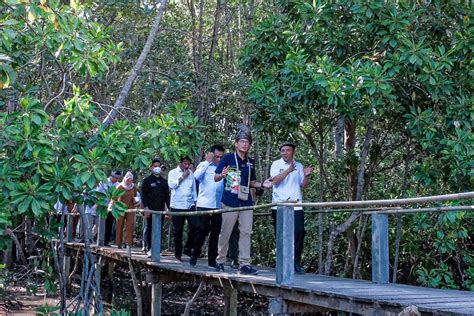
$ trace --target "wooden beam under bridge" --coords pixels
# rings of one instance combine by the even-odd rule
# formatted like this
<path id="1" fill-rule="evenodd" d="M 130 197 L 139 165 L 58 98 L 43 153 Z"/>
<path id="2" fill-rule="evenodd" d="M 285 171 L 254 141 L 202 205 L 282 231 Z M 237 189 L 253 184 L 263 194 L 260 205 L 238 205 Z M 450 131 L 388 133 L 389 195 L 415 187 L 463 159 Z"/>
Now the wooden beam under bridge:
<path id="1" fill-rule="evenodd" d="M 474 293 L 465 291 L 434 289 L 396 284 L 379 284 L 368 281 L 347 279 L 313 274 L 295 275 L 293 284 L 277 285 L 276 280 L 276 274 L 274 269 L 266 267 L 256 267 L 261 271 L 255 276 L 246 276 L 238 274 L 236 270 L 220 273 L 207 266 L 207 262 L 199 260 L 197 266 L 191 266 L 186 263 L 175 261 L 174 257 L 162 256 L 159 263 L 153 262 L 138 248 L 133 248 L 132 253 L 132 259 L 136 264 L 150 269 L 150 276 L 157 277 L 156 281 L 177 282 L 187 280 L 193 280 L 198 281 L 205 277 L 208 284 L 235 289 L 241 291 L 262 295 L 271 298 L 280 298 L 288 305 L 302 304 L 313 306 L 317 309 L 321 308 L 337 310 L 362 314 L 373 314 L 396 315 L 408 306 L 417 306 L 421 313 L 427 315 L 474 315 Z M 102 256 L 106 259 L 127 262 L 127 250 L 114 247 L 100 247 L 92 246 L 92 252 Z M 67 248 L 83 251 L 84 247 L 82 243 L 66 243 Z"/>

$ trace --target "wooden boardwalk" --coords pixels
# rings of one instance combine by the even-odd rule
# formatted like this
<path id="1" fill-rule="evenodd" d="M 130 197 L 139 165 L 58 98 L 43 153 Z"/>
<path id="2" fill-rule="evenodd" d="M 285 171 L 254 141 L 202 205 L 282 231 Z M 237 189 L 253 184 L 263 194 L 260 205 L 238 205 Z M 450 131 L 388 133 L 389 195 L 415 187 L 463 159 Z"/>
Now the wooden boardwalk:
<path id="1" fill-rule="evenodd" d="M 132 258 L 134 262 L 150 269 L 160 282 L 166 282 L 186 280 L 200 280 L 205 279 L 207 283 L 219 286 L 228 289 L 253 293 L 267 296 L 271 300 L 270 304 L 287 304 L 287 311 L 298 311 L 337 310 L 368 315 L 396 315 L 408 306 L 416 306 L 421 314 L 432 315 L 474 315 L 474 292 L 451 290 L 435 289 L 397 284 L 377 284 L 370 281 L 357 280 L 311 274 L 295 275 L 293 285 L 277 285 L 275 280 L 276 274 L 274 269 L 266 267 L 256 267 L 260 273 L 255 276 L 244 276 L 229 268 L 222 274 L 207 266 L 207 261 L 200 260 L 196 266 L 192 267 L 186 262 L 177 262 L 173 256 L 161 256 L 160 263 L 153 263 L 139 248 L 132 248 Z M 92 246 L 93 253 L 99 254 L 106 259 L 123 262 L 127 262 L 127 250 L 114 247 L 102 247 Z M 77 250 L 83 250 L 83 244 L 68 242 L 67 248 Z"/>

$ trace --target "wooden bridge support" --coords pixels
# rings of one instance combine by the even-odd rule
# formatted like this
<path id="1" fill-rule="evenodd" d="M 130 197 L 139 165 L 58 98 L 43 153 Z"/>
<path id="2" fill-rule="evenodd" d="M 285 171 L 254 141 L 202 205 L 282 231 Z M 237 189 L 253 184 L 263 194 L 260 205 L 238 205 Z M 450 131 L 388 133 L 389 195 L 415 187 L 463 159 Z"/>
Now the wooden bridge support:
<path id="1" fill-rule="evenodd" d="M 152 262 L 156 262 L 156 263 L 160 262 L 161 242 L 162 217 L 162 215 L 158 214 L 153 214 L 152 217 L 152 239 L 151 254 L 151 258 Z"/>
<path id="2" fill-rule="evenodd" d="M 224 295 L 224 315 L 227 316 L 236 316 L 238 315 L 237 311 L 238 303 L 238 292 L 236 289 L 229 286 L 225 286 L 223 287 Z"/>
<path id="3" fill-rule="evenodd" d="M 388 214 L 372 214 L 372 219 L 372 281 L 376 283 L 382 283 L 384 284 L 389 283 L 389 256 L 388 233 Z"/>
<path id="4" fill-rule="evenodd" d="M 162 282 L 158 281 L 156 281 L 152 283 L 152 290 L 151 301 L 152 299 L 151 308 L 151 312 L 153 316 L 159 316 L 161 315 L 162 297 Z"/>
<path id="5" fill-rule="evenodd" d="M 294 207 L 278 206 L 277 211 L 276 243 L 277 245 L 276 272 L 276 281 L 277 285 L 288 285 L 293 283 L 294 277 Z"/>

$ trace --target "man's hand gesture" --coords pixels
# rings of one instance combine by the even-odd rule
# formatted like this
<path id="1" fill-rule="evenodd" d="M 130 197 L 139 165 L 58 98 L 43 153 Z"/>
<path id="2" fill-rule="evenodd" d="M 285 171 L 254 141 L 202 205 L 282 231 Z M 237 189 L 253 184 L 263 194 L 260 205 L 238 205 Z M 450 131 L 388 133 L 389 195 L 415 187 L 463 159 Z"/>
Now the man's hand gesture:
<path id="1" fill-rule="evenodd" d="M 314 168 L 310 166 L 305 168 L 304 169 L 304 175 L 305 177 L 309 177 L 314 171 Z"/>
<path id="2" fill-rule="evenodd" d="M 205 157 L 205 160 L 210 163 L 210 161 L 211 163 L 214 157 L 214 153 L 210 152 L 208 152 Z"/>
<path id="3" fill-rule="evenodd" d="M 183 172 L 182 177 L 182 179 L 184 179 L 190 175 L 190 171 L 191 170 L 187 169 Z"/>
<path id="4" fill-rule="evenodd" d="M 296 161 L 292 160 L 294 161 L 290 162 L 290 166 L 288 167 L 287 172 L 288 174 L 292 172 L 296 169 Z"/>
<path id="5" fill-rule="evenodd" d="M 229 168 L 231 167 L 227 166 L 225 167 L 224 167 L 221 173 L 221 177 L 223 178 L 227 178 L 226 177 L 229 171 Z"/>

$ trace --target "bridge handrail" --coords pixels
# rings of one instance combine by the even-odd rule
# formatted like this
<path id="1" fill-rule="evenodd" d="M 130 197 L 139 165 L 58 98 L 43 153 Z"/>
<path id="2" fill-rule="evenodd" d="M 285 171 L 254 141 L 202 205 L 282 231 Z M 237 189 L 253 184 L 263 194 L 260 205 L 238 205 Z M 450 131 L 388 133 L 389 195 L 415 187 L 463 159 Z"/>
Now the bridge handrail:
<path id="1" fill-rule="evenodd" d="M 474 198 L 474 192 L 461 193 L 411 198 L 387 200 L 346 201 L 332 202 L 286 202 L 270 203 L 250 206 L 201 211 L 192 211 L 175 213 L 168 211 L 160 211 L 137 208 L 125 210 L 128 212 L 142 212 L 146 211 L 152 214 L 156 214 L 176 216 L 190 216 L 209 215 L 233 212 L 264 209 L 281 206 L 295 207 L 328 208 L 320 212 L 342 212 L 365 211 L 371 211 L 364 214 L 385 213 L 385 214 L 394 213 L 411 213 L 417 210 L 425 212 L 431 211 L 468 210 L 473 210 L 474 206 L 450 206 L 426 208 L 405 209 L 397 207 L 381 208 L 381 206 L 420 204 L 449 201 L 455 200 L 470 199 Z M 347 207 L 347 209 L 330 209 L 334 207 Z M 360 207 L 362 206 L 373 206 L 369 208 L 350 208 L 353 207 Z"/>
<path id="2" fill-rule="evenodd" d="M 153 214 L 151 261 L 160 263 L 161 243 L 161 227 L 162 215 L 181 216 L 194 216 L 265 209 L 277 207 L 277 227 L 276 238 L 277 254 L 276 281 L 278 285 L 292 284 L 294 275 L 294 247 L 294 207 L 298 206 L 316 208 L 318 213 L 341 212 L 359 212 L 363 214 L 372 215 L 372 281 L 380 283 L 388 283 L 388 214 L 412 213 L 417 212 L 460 211 L 474 211 L 474 205 L 448 206 L 436 206 L 421 208 L 402 208 L 401 205 L 409 205 L 469 199 L 474 199 L 474 192 L 458 193 L 432 196 L 386 200 L 349 201 L 329 202 L 288 202 L 270 203 L 245 207 L 230 208 L 204 211 L 177 212 L 149 210 L 139 208 L 126 210 L 129 212 L 142 212 L 146 211 Z M 99 240 L 101 234 L 99 230 Z"/>

